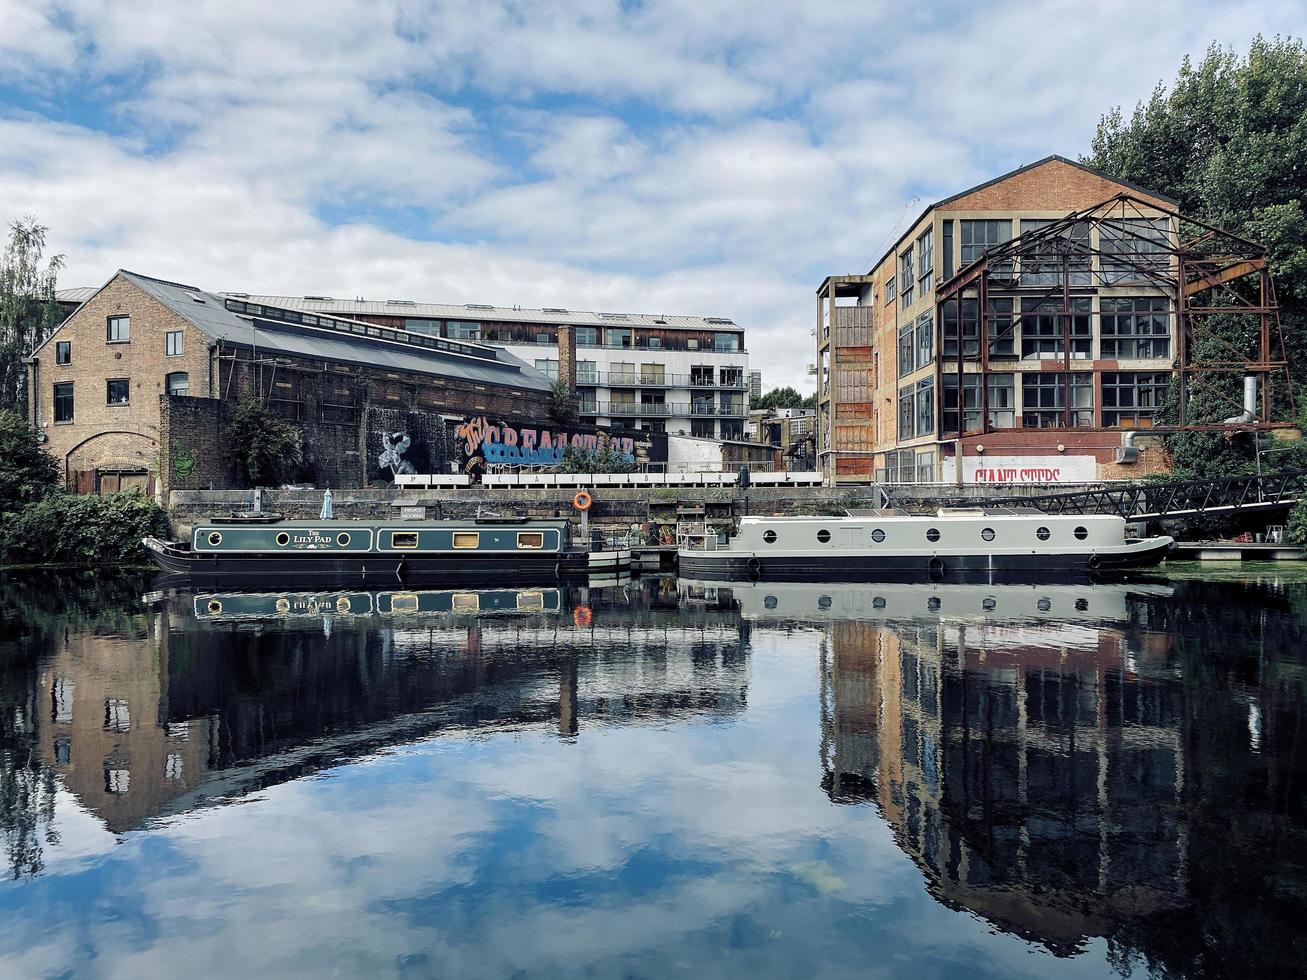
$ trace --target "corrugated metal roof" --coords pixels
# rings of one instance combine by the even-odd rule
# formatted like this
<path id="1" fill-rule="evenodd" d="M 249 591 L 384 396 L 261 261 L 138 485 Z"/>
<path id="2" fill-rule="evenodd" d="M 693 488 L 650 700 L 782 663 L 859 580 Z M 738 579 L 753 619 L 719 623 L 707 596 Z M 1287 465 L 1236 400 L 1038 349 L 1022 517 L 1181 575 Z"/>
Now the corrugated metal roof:
<path id="1" fill-rule="evenodd" d="M 179 284 L 156 279 L 123 270 L 122 275 L 214 339 L 242 347 L 256 346 L 263 351 L 318 360 L 366 365 L 390 371 L 431 375 L 491 385 L 505 385 L 544 392 L 552 388 L 552 380 L 501 348 L 477 344 L 478 350 L 494 354 L 486 359 L 323 328 L 265 320 L 237 314 L 226 308 L 225 297 Z"/>
<path id="2" fill-rule="evenodd" d="M 96 293 L 100 287 L 75 287 L 55 291 L 55 300 L 60 303 L 74 303 L 79 304 L 83 303 Z"/>
<path id="3" fill-rule="evenodd" d="M 403 300 L 378 301 L 338 299 L 329 297 L 260 295 L 230 292 L 223 294 L 250 302 L 309 312 L 319 312 L 346 316 L 361 314 L 401 317 L 450 319 L 475 322 L 489 321 L 608 326 L 634 326 L 704 330 L 742 331 L 741 327 L 728 318 L 675 315 L 665 316 L 650 314 L 589 312 L 549 308 L 542 309 L 504 308 L 478 304 L 464 305 L 420 303 Z"/>

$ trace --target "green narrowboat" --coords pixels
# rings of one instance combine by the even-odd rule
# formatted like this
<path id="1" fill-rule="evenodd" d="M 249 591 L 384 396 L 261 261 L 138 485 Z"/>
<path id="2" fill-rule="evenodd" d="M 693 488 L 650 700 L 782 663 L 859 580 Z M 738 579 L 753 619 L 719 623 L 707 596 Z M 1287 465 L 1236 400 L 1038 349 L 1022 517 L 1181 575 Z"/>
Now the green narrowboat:
<path id="1" fill-rule="evenodd" d="M 363 592 L 212 593 L 193 596 L 194 614 L 198 620 L 228 622 L 333 618 L 409 617 L 514 614 L 557 614 L 562 606 L 558 588 L 535 587 L 510 589 L 422 590 Z"/>

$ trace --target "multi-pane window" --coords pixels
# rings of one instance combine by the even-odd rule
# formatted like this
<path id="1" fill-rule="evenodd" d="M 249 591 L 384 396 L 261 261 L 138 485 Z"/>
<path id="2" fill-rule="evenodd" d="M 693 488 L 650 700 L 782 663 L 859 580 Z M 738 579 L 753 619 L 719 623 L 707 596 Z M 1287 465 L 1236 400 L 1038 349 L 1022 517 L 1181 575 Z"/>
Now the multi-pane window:
<path id="1" fill-rule="evenodd" d="M 1099 249 L 1103 256 L 1101 265 L 1104 283 L 1117 284 L 1125 282 L 1150 282 L 1155 274 L 1166 272 L 1170 263 L 1169 252 L 1170 238 L 1169 219 L 1164 218 L 1126 218 L 1105 220 L 1099 224 Z"/>
<path id="2" fill-rule="evenodd" d="M 450 339 L 477 341 L 481 338 L 481 324 L 478 322 L 448 321 L 446 325 L 446 336 Z"/>
<path id="3" fill-rule="evenodd" d="M 130 390 L 130 383 L 128 379 L 114 379 L 106 381 L 106 405 L 124 405 L 129 404 Z"/>
<path id="4" fill-rule="evenodd" d="M 610 383 L 627 384 L 636 384 L 636 366 L 634 362 L 613 362 L 610 366 L 609 379 Z"/>
<path id="5" fill-rule="evenodd" d="M 74 385 L 70 381 L 53 384 L 53 402 L 54 422 L 59 423 L 71 423 L 74 419 Z"/>
<path id="6" fill-rule="evenodd" d="M 886 293 L 885 300 L 886 304 L 892 304 L 895 298 L 896 292 L 896 282 L 895 277 L 891 276 L 886 283 Z"/>
<path id="7" fill-rule="evenodd" d="M 417 318 L 406 318 L 404 329 L 409 332 L 430 336 L 440 336 L 440 320 Z M 511 336 L 501 336 L 501 339 L 511 339 Z"/>
<path id="8" fill-rule="evenodd" d="M 907 439 L 932 433 L 934 429 L 934 387 L 933 378 L 925 378 L 913 385 L 908 385 L 899 390 L 898 403 L 898 439 Z"/>
<path id="9" fill-rule="evenodd" d="M 594 327 L 576 327 L 575 332 L 576 342 L 578 346 L 597 346 L 599 342 L 599 335 L 598 328 Z"/>
<path id="10" fill-rule="evenodd" d="M 1062 271 L 1065 265 L 1071 286 L 1090 286 L 1092 256 L 1090 245 L 1090 230 L 1088 222 L 1078 221 L 1022 251 L 1020 280 L 1022 286 L 1046 286 L 1062 284 Z M 1022 219 L 1020 227 L 1023 236 L 1053 224 L 1053 219 Z"/>
<path id="11" fill-rule="evenodd" d="M 715 422 L 710 420 L 691 419 L 691 436 L 709 438 L 715 437 Z"/>
<path id="12" fill-rule="evenodd" d="M 898 278 L 898 282 L 900 293 L 901 307 L 906 308 L 912 304 L 914 297 L 915 272 L 913 260 L 914 248 L 910 246 L 900 255 L 900 268 Z"/>
<path id="13" fill-rule="evenodd" d="M 124 315 L 107 317 L 106 334 L 107 342 L 114 343 L 130 342 L 130 316 Z"/>
<path id="14" fill-rule="evenodd" d="M 960 342 L 958 333 L 959 327 L 957 313 L 959 303 L 955 300 L 948 301 L 943 305 L 942 340 L 942 357 L 958 357 L 959 343 L 964 357 L 973 358 L 979 356 L 980 324 L 977 314 L 978 302 L 974 299 L 961 300 L 962 317 Z M 989 339 L 989 357 L 1010 357 L 1014 355 L 1013 302 L 1012 298 L 991 298 L 987 303 L 988 310 L 986 332 Z"/>
<path id="15" fill-rule="evenodd" d="M 598 384 L 597 362 L 585 360 L 577 360 L 577 384 Z"/>
<path id="16" fill-rule="evenodd" d="M 63 365 L 71 364 L 71 342 L 67 341 L 59 341 L 55 343 L 56 364 Z"/>
<path id="17" fill-rule="evenodd" d="M 713 350 L 720 352 L 733 352 L 739 350 L 739 342 L 737 334 L 726 332 L 718 332 L 713 334 L 714 342 Z"/>
<path id="18" fill-rule="evenodd" d="M 1009 373 L 988 374 L 987 384 L 988 427 L 999 429 L 1016 427 L 1014 374 Z"/>
<path id="19" fill-rule="evenodd" d="M 1043 299 L 1026 298 L 1021 300 L 1021 319 L 1022 357 L 1029 359 L 1045 359 L 1061 357 L 1065 354 L 1064 323 L 1069 327 L 1072 358 L 1090 359 L 1092 346 L 1091 325 L 1091 298 L 1077 297 L 1070 300 L 1070 314 L 1063 314 L 1062 299 L 1053 298 Z"/>
<path id="20" fill-rule="evenodd" d="M 897 435 L 900 440 L 911 439 L 915 434 L 915 403 L 914 398 L 915 392 L 913 384 L 899 389 L 898 396 L 898 412 Z"/>
<path id="21" fill-rule="evenodd" d="M 953 221 L 951 219 L 943 221 L 942 253 L 943 265 L 943 276 L 946 280 L 952 277 L 953 273 Z"/>
<path id="22" fill-rule="evenodd" d="M 1112 359 L 1137 358 L 1169 358 L 1170 352 L 1169 300 L 1165 297 L 1102 297 L 1100 301 L 1101 325 L 1101 357 Z"/>
<path id="23" fill-rule="evenodd" d="M 181 396 L 185 396 L 189 394 L 189 376 L 187 372 L 173 372 L 166 375 L 166 390 L 169 395 Z"/>
<path id="24" fill-rule="evenodd" d="M 915 334 L 916 367 L 921 368 L 932 362 L 934 358 L 934 336 L 933 317 L 931 312 L 927 311 L 917 317 L 915 323 Z"/>
<path id="25" fill-rule="evenodd" d="M 655 385 L 660 386 L 666 383 L 665 365 L 657 363 L 642 363 L 640 366 L 640 383 L 644 385 Z"/>
<path id="26" fill-rule="evenodd" d="M 943 417 L 943 431 L 956 433 L 977 431 L 982 428 L 980 411 L 982 376 L 976 372 L 962 375 L 960 387 L 958 375 L 950 372 L 943 375 L 941 392 Z M 959 411 L 961 407 L 963 428 L 959 429 Z"/>
<path id="27" fill-rule="evenodd" d="M 177 331 L 167 331 L 165 334 L 165 352 L 166 356 L 181 356 L 184 352 L 183 332 L 179 330 Z"/>
<path id="28" fill-rule="evenodd" d="M 535 359 L 535 369 L 554 380 L 558 380 L 559 368 L 559 359 Z"/>
<path id="29" fill-rule="evenodd" d="M 1093 390 L 1092 373 L 1074 373 L 1069 375 L 1059 372 L 1026 372 L 1022 378 L 1022 425 L 1026 428 L 1055 428 L 1067 426 L 1088 426 L 1093 424 Z"/>
<path id="30" fill-rule="evenodd" d="M 632 331 L 628 328 L 611 328 L 606 328 L 606 342 L 609 347 L 632 347 Z"/>
<path id="31" fill-rule="evenodd" d="M 931 363 L 934 356 L 933 316 L 929 311 L 920 315 L 914 320 L 905 322 L 899 327 L 898 340 L 898 364 L 900 377 Z"/>
<path id="32" fill-rule="evenodd" d="M 1166 372 L 1104 372 L 1101 377 L 1102 421 L 1103 426 L 1120 426 L 1133 427 L 1150 425 L 1166 399 L 1172 375 Z"/>
<path id="33" fill-rule="evenodd" d="M 989 248 L 1007 241 L 1011 238 L 1011 220 L 960 220 L 961 228 L 961 265 L 965 266 L 977 259 Z"/>
<path id="34" fill-rule="evenodd" d="M 647 340 L 647 347 L 652 350 L 657 349 L 661 349 L 661 338 L 657 336 L 650 336 Z"/>
<path id="35" fill-rule="evenodd" d="M 918 296 L 925 297 L 930 292 L 932 285 L 934 255 L 933 242 L 933 229 L 928 229 L 916 240 L 917 260 Z"/>
<path id="36" fill-rule="evenodd" d="M 914 325 L 912 320 L 899 325 L 898 336 L 898 376 L 902 377 L 912 372 L 915 364 L 915 339 Z"/>
<path id="37" fill-rule="evenodd" d="M 595 390 L 591 389 L 578 391 L 578 397 L 579 411 L 583 414 L 597 414 L 597 394 Z"/>

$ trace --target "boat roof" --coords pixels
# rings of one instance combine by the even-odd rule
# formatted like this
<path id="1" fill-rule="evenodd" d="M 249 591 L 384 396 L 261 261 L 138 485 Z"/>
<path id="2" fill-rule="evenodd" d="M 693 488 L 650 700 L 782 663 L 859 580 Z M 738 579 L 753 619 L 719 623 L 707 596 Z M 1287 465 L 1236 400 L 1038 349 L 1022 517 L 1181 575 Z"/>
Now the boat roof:
<path id="1" fill-rule="evenodd" d="M 196 522 L 195 527 L 213 526 L 223 529 L 242 527 L 277 529 L 294 528 L 316 529 L 327 528 L 372 528 L 405 529 L 489 527 L 559 527 L 568 523 L 565 519 L 549 520 L 518 520 L 498 518 L 470 518 L 462 520 L 349 520 L 334 519 L 304 520 L 283 520 L 272 522 L 232 521 L 230 517 L 216 517 Z"/>
<path id="2" fill-rule="evenodd" d="M 913 514 L 898 508 L 863 508 L 851 509 L 844 515 L 830 515 L 771 517 L 751 516 L 740 518 L 741 524 L 813 523 L 842 521 L 851 519 L 862 520 L 872 519 L 896 521 L 958 520 L 981 518 L 1015 518 L 1028 519 L 1037 518 L 1049 521 L 1065 521 L 1122 520 L 1119 516 L 1110 514 L 1050 514 L 1031 508 L 998 506 L 1000 507 L 938 509 L 935 513 Z"/>

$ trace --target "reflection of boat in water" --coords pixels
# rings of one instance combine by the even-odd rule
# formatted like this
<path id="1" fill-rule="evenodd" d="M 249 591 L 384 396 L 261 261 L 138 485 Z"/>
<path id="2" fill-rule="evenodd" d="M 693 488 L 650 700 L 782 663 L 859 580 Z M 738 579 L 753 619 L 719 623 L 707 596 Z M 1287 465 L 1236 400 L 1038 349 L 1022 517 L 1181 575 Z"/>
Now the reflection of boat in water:
<path id="1" fill-rule="evenodd" d="M 1150 582 L 1092 584 L 998 585 L 874 583 L 821 584 L 773 582 L 742 583 L 736 582 L 682 582 L 682 591 L 688 601 L 718 601 L 729 595 L 746 619 L 822 621 L 875 620 L 889 621 L 922 618 L 1034 619 L 1058 622 L 1128 620 L 1130 598 L 1172 595 L 1171 585 Z"/>
<path id="2" fill-rule="evenodd" d="M 593 551 L 569 544 L 569 522 L 478 518 L 470 521 L 407 521 L 394 523 L 344 520 L 288 521 L 269 524 L 221 522 L 196 524 L 187 542 L 144 539 L 143 544 L 162 570 L 203 582 L 234 581 L 249 583 L 360 581 L 364 582 L 463 581 L 527 583 L 556 581 L 560 576 L 630 568 L 630 551 Z"/>
<path id="3" fill-rule="evenodd" d="M 970 576 L 1027 575 L 1115 572 L 1159 564 L 1174 545 L 1172 538 L 1127 539 L 1125 519 L 1114 515 L 1053 515 L 1020 508 L 982 508 L 962 510 L 941 510 L 935 515 L 910 515 L 900 510 L 875 510 L 871 516 L 819 517 L 742 517 L 737 532 L 722 546 L 715 535 L 701 535 L 686 540 L 701 547 L 678 548 L 678 569 L 683 577 L 744 580 L 861 581 L 900 577 L 910 580 L 963 580 Z"/>
<path id="4" fill-rule="evenodd" d="M 194 614 L 198 620 L 280 619 L 333 617 L 398 617 L 418 615 L 449 616 L 498 614 L 557 614 L 561 607 L 560 592 L 555 588 L 526 589 L 394 591 L 374 592 L 222 593 L 193 596 Z"/>

